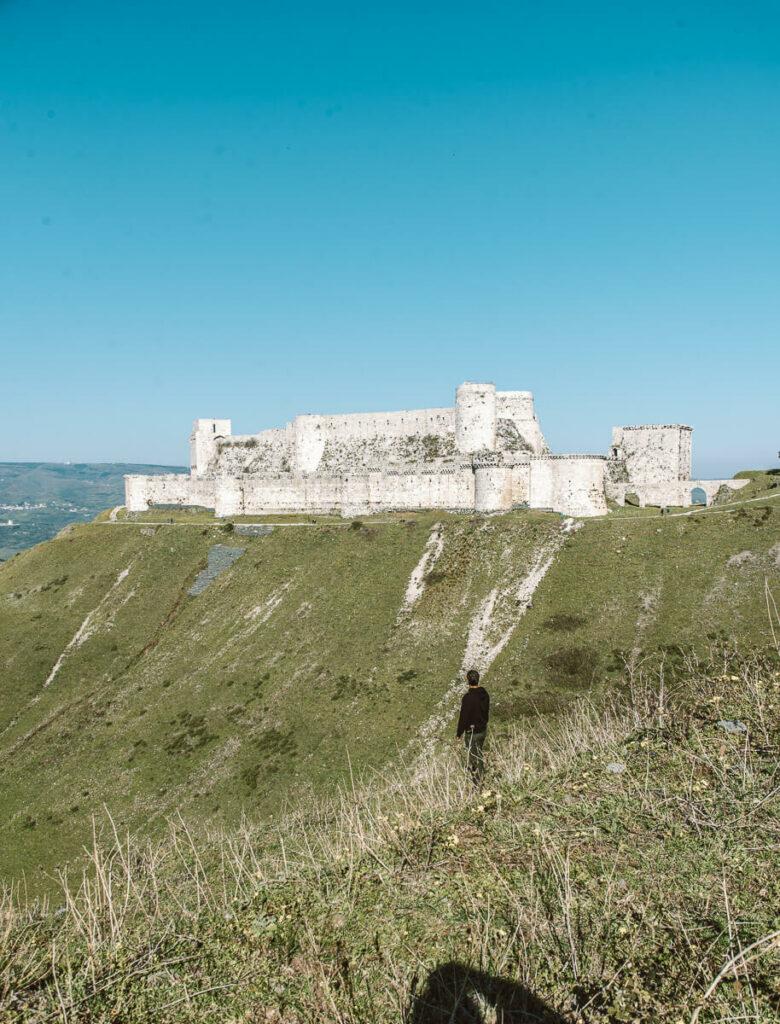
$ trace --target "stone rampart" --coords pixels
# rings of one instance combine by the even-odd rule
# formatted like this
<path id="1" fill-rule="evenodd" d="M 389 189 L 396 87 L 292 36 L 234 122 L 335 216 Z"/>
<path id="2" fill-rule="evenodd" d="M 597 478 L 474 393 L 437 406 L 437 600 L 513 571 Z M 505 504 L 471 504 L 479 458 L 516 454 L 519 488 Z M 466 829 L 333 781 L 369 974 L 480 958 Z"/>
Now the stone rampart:
<path id="1" fill-rule="evenodd" d="M 194 421 L 192 432 L 190 436 L 190 464 L 192 474 L 196 476 L 206 475 L 213 467 L 217 459 L 220 443 L 231 433 L 231 421 L 227 419 L 198 419 Z"/>
<path id="2" fill-rule="evenodd" d="M 184 474 L 162 474 L 154 476 L 130 475 L 125 476 L 125 503 L 128 510 L 133 512 L 146 511 L 151 505 L 171 505 L 215 507 L 216 497 L 215 479 L 200 479 Z"/>
<path id="3" fill-rule="evenodd" d="M 548 448 L 535 413 L 532 393 L 527 391 L 496 392 L 496 415 L 497 419 L 496 432 L 500 447 L 511 450 L 523 450 L 536 455 L 545 454 Z"/>
<path id="4" fill-rule="evenodd" d="M 258 477 L 247 476 L 216 481 L 215 500 L 216 515 L 221 516 L 283 512 L 312 512 L 323 513 L 344 511 L 350 515 L 390 510 L 435 508 L 466 509 L 474 507 L 474 476 L 469 465 L 442 471 L 371 472 L 343 475 L 327 475 L 283 474 Z"/>
<path id="5" fill-rule="evenodd" d="M 575 455 L 533 456 L 530 461 L 530 507 L 549 508 L 571 516 L 592 516 L 606 513 L 608 509 L 606 502 L 604 478 L 605 474 L 606 458 L 601 456 Z"/>
<path id="6" fill-rule="evenodd" d="M 551 455 L 545 443 L 530 391 L 497 391 L 494 384 L 467 382 L 458 387 L 454 407 L 393 412 L 299 416 L 285 426 L 248 435 L 232 435 L 230 419 L 197 419 L 191 435 L 191 474 L 126 478 L 126 505 L 133 512 L 157 504 L 204 505 L 220 516 L 280 512 L 339 512 L 349 515 L 399 509 L 469 509 L 481 512 L 505 511 L 519 505 L 552 509 L 571 516 L 592 516 L 607 512 L 607 497 L 622 503 L 633 490 L 644 504 L 691 504 L 693 488 L 702 487 L 709 502 L 722 484 L 738 489 L 745 481 L 692 481 L 691 476 L 691 427 L 677 424 L 615 427 L 609 460 L 597 455 Z"/>

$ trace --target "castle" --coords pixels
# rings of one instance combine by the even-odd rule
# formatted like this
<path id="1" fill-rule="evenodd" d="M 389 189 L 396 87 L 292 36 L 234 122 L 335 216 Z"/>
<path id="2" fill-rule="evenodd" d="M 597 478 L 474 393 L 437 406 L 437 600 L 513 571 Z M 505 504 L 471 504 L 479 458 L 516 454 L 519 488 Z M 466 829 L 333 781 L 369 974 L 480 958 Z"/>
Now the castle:
<path id="1" fill-rule="evenodd" d="M 153 505 L 204 506 L 222 517 L 262 513 L 337 513 L 346 516 L 393 510 L 438 509 L 496 512 L 522 507 L 552 510 L 570 516 L 593 516 L 606 513 L 608 498 L 622 505 L 629 494 L 640 504 L 679 506 L 710 503 L 720 488 L 739 489 L 747 480 L 691 480 L 691 428 L 682 424 L 614 427 L 609 455 L 551 454 L 534 411 L 533 393 L 526 391 L 498 391 L 492 383 L 465 383 L 457 388 L 455 407 L 384 413 L 298 416 L 284 427 L 249 435 L 232 435 L 230 419 L 196 419 L 190 439 L 191 474 L 125 477 L 127 510 L 142 511 Z"/>

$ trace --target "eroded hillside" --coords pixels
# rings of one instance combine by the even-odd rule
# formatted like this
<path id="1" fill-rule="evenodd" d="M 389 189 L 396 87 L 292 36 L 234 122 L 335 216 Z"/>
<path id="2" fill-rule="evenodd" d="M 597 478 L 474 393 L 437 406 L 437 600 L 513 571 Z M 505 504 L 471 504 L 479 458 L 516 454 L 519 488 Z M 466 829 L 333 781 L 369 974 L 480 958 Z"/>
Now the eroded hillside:
<path id="1" fill-rule="evenodd" d="M 458 701 L 460 669 L 474 664 L 486 671 L 495 706 L 495 734 L 526 716 L 555 710 L 586 689 L 601 692 L 649 653 L 665 647 L 671 672 L 685 646 L 725 632 L 749 646 L 765 646 L 769 637 L 764 588 L 780 574 L 780 514 L 773 494 L 766 500 L 688 517 L 619 516 L 576 524 L 554 515 L 522 512 L 487 518 L 425 514 L 360 524 L 281 522 L 259 536 L 247 536 L 202 516 L 176 513 L 72 527 L 60 538 L 24 553 L 0 568 L 0 876 L 27 876 L 32 887 L 89 841 L 91 816 L 106 804 L 121 827 L 153 834 L 172 813 L 216 824 L 272 815 L 309 793 L 328 795 L 346 778 L 398 758 L 411 762 L 449 730 Z M 215 568 L 196 597 L 189 592 L 208 564 Z"/>

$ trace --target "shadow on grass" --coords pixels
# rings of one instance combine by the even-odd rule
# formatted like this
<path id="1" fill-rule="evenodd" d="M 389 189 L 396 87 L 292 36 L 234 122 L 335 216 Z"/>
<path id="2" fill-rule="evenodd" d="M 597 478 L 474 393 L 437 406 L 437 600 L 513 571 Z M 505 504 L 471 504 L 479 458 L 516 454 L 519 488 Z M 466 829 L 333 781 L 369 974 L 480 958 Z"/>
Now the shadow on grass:
<path id="1" fill-rule="evenodd" d="M 412 1024 L 486 1024 L 486 1020 L 494 1020 L 503 1024 L 570 1024 L 567 1020 L 523 986 L 505 978 L 488 974 L 454 961 L 439 966 L 429 974 L 422 989 L 418 992 L 414 986 L 406 1019 Z"/>

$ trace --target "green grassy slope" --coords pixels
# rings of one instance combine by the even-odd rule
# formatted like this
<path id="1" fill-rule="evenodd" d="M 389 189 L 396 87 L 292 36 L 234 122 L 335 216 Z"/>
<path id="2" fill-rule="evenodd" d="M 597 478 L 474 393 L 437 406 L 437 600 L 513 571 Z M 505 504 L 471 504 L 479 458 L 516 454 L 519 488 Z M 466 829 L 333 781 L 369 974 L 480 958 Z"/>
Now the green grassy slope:
<path id="1" fill-rule="evenodd" d="M 153 848 L 121 837 L 96 851 L 93 867 L 55 915 L 0 899 L 5 955 L 0 955 L 0 1023 L 70 1021 L 248 1022 L 252 1024 L 440 1024 L 471 1021 L 555 1024 L 713 1024 L 727 1020 L 774 1024 L 780 1013 L 780 919 L 777 757 L 780 740 L 780 659 L 740 656 L 715 643 L 710 658 L 688 658 L 678 682 L 660 688 L 654 673 L 606 708 L 573 705 L 550 732 L 541 722 L 490 748 L 489 790 L 475 794 L 453 752 L 446 751 L 417 779 L 405 770 L 279 823 L 278 834 L 258 827 L 207 838 L 187 830 L 179 820 Z"/>
<path id="2" fill-rule="evenodd" d="M 411 758 L 449 728 L 457 701 L 457 676 L 465 660 L 487 663 L 498 732 L 523 716 L 557 708 L 585 689 L 603 690 L 648 653 L 667 646 L 671 667 L 686 645 L 725 631 L 750 646 L 769 642 L 763 580 L 778 581 L 780 513 L 776 499 L 688 517 L 609 517 L 565 534 L 559 516 L 519 512 L 491 518 L 420 515 L 354 525 L 279 526 L 268 537 L 242 537 L 204 516 L 174 514 L 172 525 L 143 525 L 159 515 L 72 527 L 62 537 L 25 552 L 0 568 L 0 878 L 26 875 L 34 890 L 54 866 L 75 855 L 89 838 L 90 816 L 105 804 L 119 823 L 137 833 L 154 833 L 171 812 L 212 824 L 235 823 L 244 812 L 261 819 L 308 795 L 328 794 L 353 771 Z M 245 548 L 243 556 L 198 598 L 187 593 L 215 543 Z M 404 592 L 438 521 L 442 523 L 442 550 L 413 609 L 403 612 Z M 524 580 L 552 560 L 526 611 Z M 44 685 L 61 656 L 59 671 Z"/>

